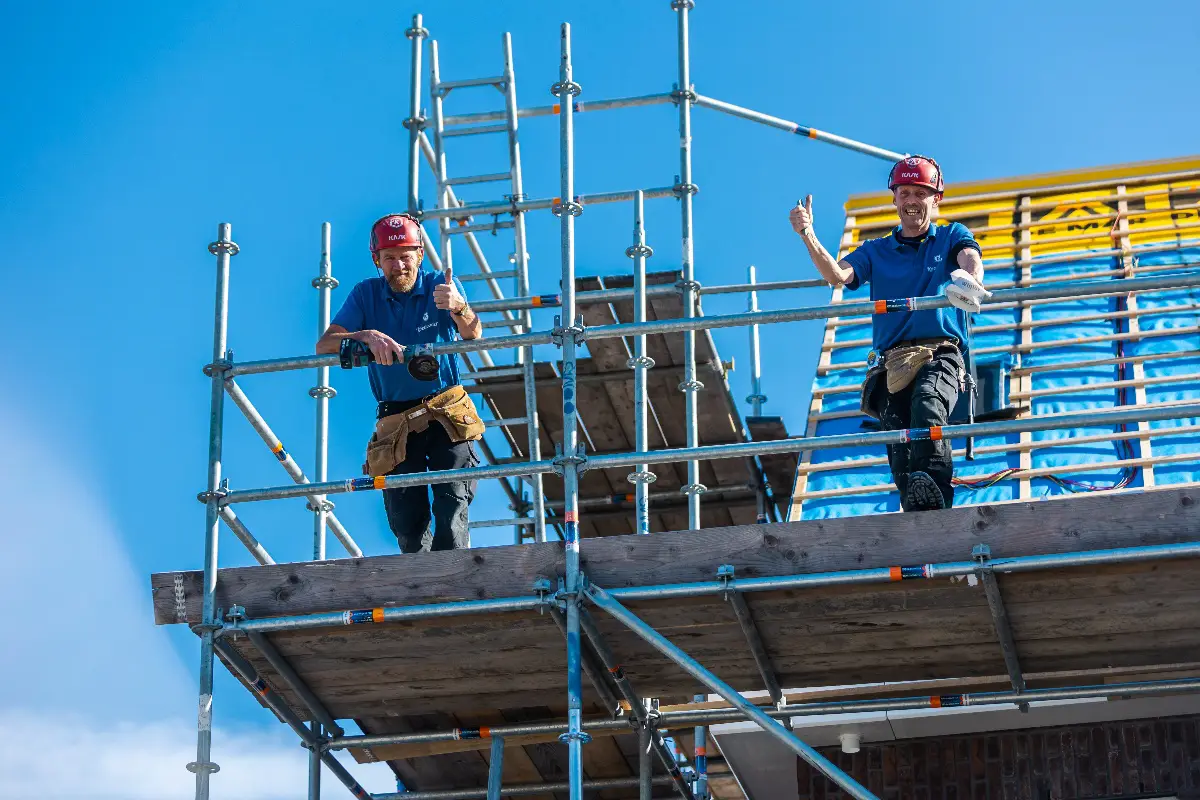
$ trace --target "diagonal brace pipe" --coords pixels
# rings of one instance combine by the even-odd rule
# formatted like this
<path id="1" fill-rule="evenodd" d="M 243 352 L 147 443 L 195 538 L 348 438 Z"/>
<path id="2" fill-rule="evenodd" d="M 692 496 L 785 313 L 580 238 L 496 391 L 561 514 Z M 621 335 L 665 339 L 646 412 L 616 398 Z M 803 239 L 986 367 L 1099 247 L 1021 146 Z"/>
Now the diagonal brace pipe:
<path id="1" fill-rule="evenodd" d="M 990 548 L 985 544 L 979 544 L 972 549 L 972 557 L 979 566 L 976 573 L 983 585 L 994 627 L 1013 690 L 1019 694 L 1025 692 L 1026 685 L 1020 665 L 1016 646 L 1003 598 L 993 569 L 990 563 Z M 1029 704 L 1021 701 L 1018 705 L 1021 712 L 1028 712 Z"/>
<path id="2" fill-rule="evenodd" d="M 745 716 L 776 738 L 835 783 L 856 800 L 879 800 L 850 776 L 791 732 L 780 725 L 762 710 L 750 702 L 731 686 L 723 681 L 632 613 L 600 587 L 591 584 L 584 589 L 586 597 L 672 661 L 735 707 Z"/>
<path id="3" fill-rule="evenodd" d="M 288 683 L 316 720 L 322 724 L 335 737 L 345 736 L 345 731 L 335 720 L 322 703 L 265 634 L 248 631 L 247 636 L 249 640 L 262 654 L 284 681 Z"/>

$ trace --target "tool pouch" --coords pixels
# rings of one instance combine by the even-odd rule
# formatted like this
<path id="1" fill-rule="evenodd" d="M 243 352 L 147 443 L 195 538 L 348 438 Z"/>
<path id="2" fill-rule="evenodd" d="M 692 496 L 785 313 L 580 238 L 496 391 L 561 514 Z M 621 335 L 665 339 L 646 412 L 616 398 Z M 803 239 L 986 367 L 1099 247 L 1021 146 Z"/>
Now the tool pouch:
<path id="1" fill-rule="evenodd" d="M 863 414 L 877 420 L 881 420 L 882 398 L 876 398 L 877 391 L 884 386 L 879 380 L 887 375 L 882 363 L 869 368 L 861 388 L 860 399 L 860 409 Z"/>
<path id="2" fill-rule="evenodd" d="M 422 407 L 427 409 L 443 426 L 452 442 L 474 441 L 482 438 L 485 427 L 470 396 L 462 386 L 453 386 L 448 389 L 426 400 Z"/>

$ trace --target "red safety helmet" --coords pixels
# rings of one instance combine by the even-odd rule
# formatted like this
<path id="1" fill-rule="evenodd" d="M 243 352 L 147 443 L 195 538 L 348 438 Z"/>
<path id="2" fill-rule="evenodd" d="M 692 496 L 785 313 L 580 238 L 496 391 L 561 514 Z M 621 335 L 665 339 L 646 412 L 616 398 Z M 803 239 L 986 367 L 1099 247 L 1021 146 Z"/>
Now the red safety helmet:
<path id="1" fill-rule="evenodd" d="M 386 215 L 375 222 L 371 228 L 370 241 L 370 251 L 374 262 L 378 265 L 378 254 L 380 250 L 392 247 L 407 246 L 423 247 L 423 241 L 420 223 L 415 217 L 405 213 Z"/>
<path id="2" fill-rule="evenodd" d="M 899 185 L 917 185 L 926 187 L 936 192 L 939 196 L 943 194 L 944 184 L 940 167 L 934 159 L 920 155 L 913 155 L 897 162 L 892 169 L 890 174 L 888 188 L 893 191 Z"/>

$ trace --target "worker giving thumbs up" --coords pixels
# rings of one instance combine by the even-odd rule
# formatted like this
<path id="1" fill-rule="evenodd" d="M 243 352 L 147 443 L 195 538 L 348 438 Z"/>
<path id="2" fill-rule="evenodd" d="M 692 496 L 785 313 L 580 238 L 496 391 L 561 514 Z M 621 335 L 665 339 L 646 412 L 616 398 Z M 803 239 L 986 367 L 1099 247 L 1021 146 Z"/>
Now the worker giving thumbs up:
<path id="1" fill-rule="evenodd" d="M 456 315 L 460 315 L 467 306 L 467 302 L 453 281 L 453 274 L 451 265 L 447 264 L 443 272 L 444 282 L 434 288 L 434 298 L 436 307 L 441 310 L 447 310 Z"/>

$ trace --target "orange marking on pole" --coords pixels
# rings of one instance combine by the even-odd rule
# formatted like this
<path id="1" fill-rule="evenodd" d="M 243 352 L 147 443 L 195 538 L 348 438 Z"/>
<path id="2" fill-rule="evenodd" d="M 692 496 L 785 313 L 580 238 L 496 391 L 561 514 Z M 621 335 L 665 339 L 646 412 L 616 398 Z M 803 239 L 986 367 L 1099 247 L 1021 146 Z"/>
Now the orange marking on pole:
<path id="1" fill-rule="evenodd" d="M 542 305 L 541 299 L 538 295 L 532 298 L 532 307 L 541 307 Z"/>
<path id="2" fill-rule="evenodd" d="M 490 738 L 491 734 L 490 733 L 490 727 L 482 727 L 479 729 L 481 738 Z"/>
<path id="3" fill-rule="evenodd" d="M 886 313 L 887 309 L 887 305 L 886 300 L 877 300 L 874 304 L 874 312 L 879 314 Z"/>
<path id="4" fill-rule="evenodd" d="M 553 114 L 561 114 L 561 105 L 557 103 L 552 105 Z"/>
<path id="5" fill-rule="evenodd" d="M 372 621 L 375 623 L 380 623 L 384 622 L 384 608 L 373 608 L 372 611 Z"/>
<path id="6" fill-rule="evenodd" d="M 933 441 L 937 441 L 943 439 L 942 427 L 938 426 L 930 427 L 930 439 Z"/>
<path id="7" fill-rule="evenodd" d="M 898 581 L 902 580 L 902 571 L 901 567 L 897 566 L 889 567 L 889 577 L 891 581 Z"/>
<path id="8" fill-rule="evenodd" d="M 376 476 L 373 480 L 373 487 L 376 489 L 384 489 L 386 484 L 385 485 L 386 476 Z"/>
<path id="9" fill-rule="evenodd" d="M 695 755 L 698 757 L 702 756 L 706 756 L 706 747 L 696 747 L 695 750 Z"/>
<path id="10" fill-rule="evenodd" d="M 457 224 L 461 227 L 466 227 L 469 223 L 469 218 L 460 218 L 456 220 Z"/>
<path id="11" fill-rule="evenodd" d="M 284 444 L 280 441 L 275 446 L 271 448 L 271 453 L 277 453 L 281 452 L 284 448 Z"/>
<path id="12" fill-rule="evenodd" d="M 808 138 L 816 139 L 818 135 L 818 131 L 814 128 L 810 128 L 808 134 Z"/>
<path id="13" fill-rule="evenodd" d="M 930 706 L 933 708 L 941 708 L 942 706 L 940 697 L 936 696 L 932 696 L 929 698 L 930 702 Z"/>

